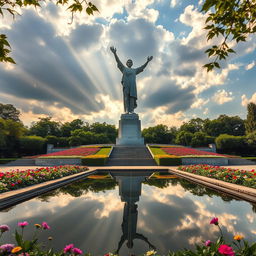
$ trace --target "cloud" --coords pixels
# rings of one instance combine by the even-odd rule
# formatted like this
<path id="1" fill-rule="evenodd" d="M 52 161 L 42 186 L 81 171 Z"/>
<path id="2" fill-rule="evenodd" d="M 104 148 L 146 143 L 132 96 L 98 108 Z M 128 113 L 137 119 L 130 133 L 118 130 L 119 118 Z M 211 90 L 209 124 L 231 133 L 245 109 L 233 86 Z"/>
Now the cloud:
<path id="1" fill-rule="evenodd" d="M 249 70 L 253 68 L 256 64 L 255 61 L 252 61 L 252 62 L 245 66 L 245 70 Z"/>
<path id="2" fill-rule="evenodd" d="M 241 105 L 245 107 L 251 102 L 256 104 L 256 93 L 255 93 L 250 97 L 252 98 L 247 98 L 245 94 L 244 93 L 241 97 L 241 101 L 242 99 Z"/>
<path id="3" fill-rule="evenodd" d="M 91 47 L 99 44 L 96 42 L 100 41 L 100 38 L 103 32 L 103 26 L 100 24 L 96 24 L 90 25 L 84 24 L 76 27 L 76 29 L 72 30 L 71 34 L 69 36 L 71 40 L 72 47 L 73 47 L 77 50 L 81 50 L 85 49 L 90 50 Z"/>
<path id="4" fill-rule="evenodd" d="M 228 92 L 223 89 L 222 90 L 218 90 L 213 96 L 212 99 L 218 104 L 223 104 L 227 102 L 231 101 L 235 98 L 232 96 L 232 92 Z"/>
<path id="5" fill-rule="evenodd" d="M 188 109 L 192 104 L 195 97 L 193 93 L 193 87 L 184 88 L 184 89 L 176 85 L 175 81 L 169 80 L 169 81 L 165 78 L 160 78 L 158 79 L 153 79 L 148 83 L 155 86 L 149 89 L 145 87 L 144 90 L 148 91 L 143 99 L 142 106 L 145 108 L 156 108 L 162 106 L 166 107 L 166 114 L 174 114 L 180 111 L 184 111 Z"/>
<path id="6" fill-rule="evenodd" d="M 194 102 L 191 106 L 191 108 L 203 109 L 201 108 L 209 102 L 209 99 L 198 98 L 195 102 L 194 100 Z"/>

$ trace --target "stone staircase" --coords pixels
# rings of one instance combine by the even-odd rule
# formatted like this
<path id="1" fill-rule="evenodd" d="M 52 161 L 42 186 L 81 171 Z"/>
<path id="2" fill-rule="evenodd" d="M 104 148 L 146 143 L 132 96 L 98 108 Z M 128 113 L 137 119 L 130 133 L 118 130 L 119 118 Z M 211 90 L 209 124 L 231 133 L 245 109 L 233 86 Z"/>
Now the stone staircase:
<path id="1" fill-rule="evenodd" d="M 146 146 L 115 146 L 113 149 L 108 162 L 107 163 L 108 166 L 156 166 L 156 164 Z"/>
<path id="2" fill-rule="evenodd" d="M 35 159 L 31 159 L 21 158 L 19 159 L 18 159 L 14 161 L 8 162 L 10 163 L 5 164 L 5 166 L 34 166 L 35 164 Z"/>

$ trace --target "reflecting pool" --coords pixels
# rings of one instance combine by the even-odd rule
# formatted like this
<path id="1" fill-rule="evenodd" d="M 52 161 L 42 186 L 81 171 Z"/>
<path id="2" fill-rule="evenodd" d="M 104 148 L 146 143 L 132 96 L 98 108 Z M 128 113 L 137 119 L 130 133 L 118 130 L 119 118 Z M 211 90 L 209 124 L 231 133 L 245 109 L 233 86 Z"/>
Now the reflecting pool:
<path id="1" fill-rule="evenodd" d="M 238 200 L 227 195 L 187 181 L 169 173 L 153 173 L 149 171 L 116 171 L 107 173 L 102 172 L 38 197 L 2 211 L 0 224 L 8 224 L 13 232 L 6 232 L 2 238 L 2 242 L 13 242 L 13 233 L 19 221 L 28 221 L 30 225 L 25 228 L 24 235 L 28 238 L 33 236 L 35 229 L 34 224 L 47 221 L 51 228 L 40 233 L 39 240 L 44 242 L 47 247 L 51 242 L 55 249 L 61 250 L 66 245 L 72 243 L 86 252 L 90 252 L 94 255 L 103 255 L 109 252 L 117 252 L 121 255 L 133 254 L 137 255 L 154 248 L 161 254 L 166 254 L 169 250 L 176 250 L 184 248 L 193 248 L 195 243 L 199 243 L 203 240 L 215 240 L 219 233 L 217 226 L 208 224 L 212 217 L 218 217 L 225 237 L 231 241 L 235 233 L 243 234 L 248 241 L 255 241 L 256 232 L 255 215 L 256 207 L 248 202 Z M 53 241 L 46 240 L 49 236 L 53 237 Z"/>

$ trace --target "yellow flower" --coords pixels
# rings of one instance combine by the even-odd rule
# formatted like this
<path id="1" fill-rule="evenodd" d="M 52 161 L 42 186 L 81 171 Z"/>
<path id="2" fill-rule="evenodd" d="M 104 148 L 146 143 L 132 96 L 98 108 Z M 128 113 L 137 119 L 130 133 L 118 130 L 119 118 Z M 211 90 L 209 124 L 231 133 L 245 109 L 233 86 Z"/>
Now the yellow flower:
<path id="1" fill-rule="evenodd" d="M 11 252 L 12 253 L 16 253 L 22 250 L 22 247 L 18 246 L 18 247 L 13 248 Z"/>
<path id="2" fill-rule="evenodd" d="M 234 240 L 240 241 L 241 240 L 244 238 L 242 235 L 235 235 L 234 238 Z"/>
<path id="3" fill-rule="evenodd" d="M 156 251 L 154 250 L 150 250 L 152 251 L 147 251 L 146 254 L 146 256 L 151 256 L 156 254 Z"/>
<path id="4" fill-rule="evenodd" d="M 39 224 L 34 224 L 34 225 L 37 229 L 41 228 L 41 225 Z"/>

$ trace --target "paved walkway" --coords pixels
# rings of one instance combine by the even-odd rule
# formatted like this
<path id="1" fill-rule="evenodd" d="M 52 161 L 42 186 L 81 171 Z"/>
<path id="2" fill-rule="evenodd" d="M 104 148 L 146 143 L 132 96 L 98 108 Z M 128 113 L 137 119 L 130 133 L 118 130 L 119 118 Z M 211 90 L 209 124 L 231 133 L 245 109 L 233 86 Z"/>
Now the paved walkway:
<path id="1" fill-rule="evenodd" d="M 141 170 L 150 169 L 170 169 L 174 168 L 175 169 L 179 166 L 98 166 L 100 167 L 94 166 L 96 167 L 89 167 L 89 170 L 93 170 L 97 169 L 99 170 L 104 169 L 102 170 L 114 169 L 118 170 L 122 169 L 126 170 L 133 169 L 138 169 L 136 170 L 143 169 Z M 0 172 L 5 172 L 13 170 L 20 170 L 20 171 L 24 170 L 40 168 L 46 166 L 10 166 L 0 165 Z M 253 169 L 256 170 L 256 163 L 255 165 L 251 165 L 245 166 L 247 165 L 226 166 L 224 166 L 222 167 L 228 168 L 239 169 L 243 170 L 247 170 L 249 171 Z"/>

